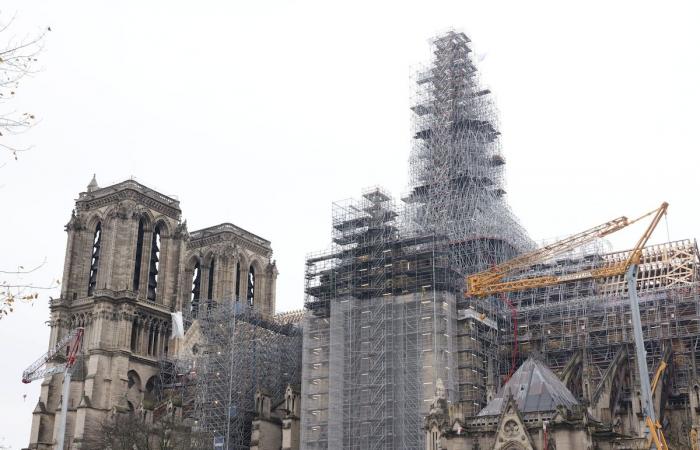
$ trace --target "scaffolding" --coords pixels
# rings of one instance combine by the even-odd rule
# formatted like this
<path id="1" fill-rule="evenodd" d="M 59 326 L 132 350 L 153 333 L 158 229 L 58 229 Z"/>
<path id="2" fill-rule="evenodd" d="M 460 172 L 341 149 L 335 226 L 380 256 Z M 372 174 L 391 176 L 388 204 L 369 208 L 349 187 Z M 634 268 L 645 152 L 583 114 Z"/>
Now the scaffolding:
<path id="1" fill-rule="evenodd" d="M 510 210 L 505 200 L 504 173 L 505 158 L 501 152 L 496 112 L 489 90 L 483 88 L 471 56 L 470 40 L 462 33 L 451 31 L 432 41 L 434 57 L 429 67 L 418 71 L 416 75 L 416 89 L 413 104 L 415 136 L 410 159 L 410 192 L 404 199 L 414 206 L 412 218 L 419 229 L 446 236 L 450 245 L 453 265 L 463 273 L 472 273 L 515 256 L 518 252 L 532 248 L 533 244 Z"/>
<path id="2" fill-rule="evenodd" d="M 459 274 L 450 268 L 449 255 L 438 248 L 434 234 L 416 234 L 404 229 L 398 219 L 403 215 L 387 193 L 378 187 L 365 190 L 362 199 L 333 203 L 333 246 L 331 251 L 308 257 L 306 275 L 306 307 L 308 312 L 304 328 L 302 383 L 302 449 L 415 449 L 423 446 L 422 422 L 440 385 L 444 386 L 447 398 L 456 400 L 452 338 L 454 332 L 456 292 L 461 281 Z"/>
<path id="3" fill-rule="evenodd" d="M 483 87 L 472 57 L 469 38 L 462 33 L 451 31 L 432 40 L 433 58 L 428 67 L 417 70 L 412 110 L 414 114 L 414 143 L 410 158 L 410 192 L 404 199 L 408 208 L 406 219 L 412 227 L 423 233 L 430 232 L 443 238 L 437 245 L 450 256 L 450 267 L 464 275 L 477 272 L 512 258 L 521 252 L 534 248 L 534 244 L 507 206 L 504 178 L 505 158 L 501 150 L 496 111 L 490 91 Z M 515 319 L 513 310 L 501 298 L 475 302 L 457 293 L 458 321 L 455 334 L 457 358 L 459 400 L 466 414 L 476 414 L 496 392 L 500 386 L 499 374 L 512 366 L 512 349 L 504 342 L 503 335 L 509 332 Z"/>
<path id="4" fill-rule="evenodd" d="M 185 316 L 185 325 L 188 332 L 195 326 L 198 337 L 192 349 L 188 349 L 193 357 L 185 357 L 183 352 L 175 359 L 165 359 L 160 362 L 161 400 L 168 400 L 173 404 L 182 408 L 182 416 L 189 420 L 199 438 L 210 444 L 214 442 L 229 450 L 250 449 L 252 422 L 255 416 L 255 394 L 259 390 L 269 395 L 273 403 L 282 402 L 287 385 L 299 386 L 301 370 L 301 313 L 278 314 L 271 319 L 247 307 L 247 303 L 233 300 L 207 302 L 207 307 L 200 308 L 195 319 L 189 314 Z"/>
<path id="5" fill-rule="evenodd" d="M 469 39 L 462 33 L 449 32 L 433 41 L 434 57 L 429 68 L 419 71 L 416 76 L 414 145 L 410 160 L 410 190 L 399 208 L 381 188 L 366 189 L 362 198 L 333 203 L 333 242 L 331 250 L 307 257 L 302 379 L 302 449 L 415 449 L 424 447 L 422 420 L 437 392 L 444 388 L 448 403 L 458 403 L 463 416 L 474 417 L 492 399 L 514 368 L 530 354 L 542 354 L 550 368 L 562 374 L 578 363 L 582 370 L 569 385 L 578 399 L 595 399 L 615 363 L 627 358 L 634 365 L 629 304 L 623 275 L 602 280 L 574 279 L 568 283 L 482 299 L 463 298 L 463 275 L 485 270 L 535 246 L 507 206 L 503 179 L 504 157 L 501 153 L 495 113 L 489 90 L 482 87 L 470 54 Z M 653 372 L 663 361 L 672 366 L 671 388 L 662 401 L 685 415 L 697 392 L 690 392 L 700 358 L 700 287 L 697 244 L 689 240 L 645 247 L 637 276 L 648 366 Z M 599 241 L 550 261 L 528 268 L 516 276 L 558 275 L 609 266 L 627 260 L 628 252 L 607 252 L 603 241 Z M 626 408 L 632 418 L 635 374 L 629 373 L 630 382 L 615 389 L 615 408 Z"/>
<path id="6" fill-rule="evenodd" d="M 509 297 L 517 311 L 518 333 L 504 336 L 507 347 L 516 339 L 523 358 L 532 353 L 543 355 L 549 367 L 562 375 L 572 363 L 580 363 L 583 369 L 579 380 L 569 386 L 581 401 L 596 402 L 607 375 L 617 362 L 627 358 L 634 368 L 633 336 L 626 282 L 621 275 L 599 280 L 586 280 L 512 293 Z M 672 386 L 664 396 L 668 418 L 674 410 L 680 411 L 678 417 L 685 417 L 690 401 L 696 370 L 700 363 L 700 288 L 698 247 L 695 241 L 683 240 L 644 247 L 637 275 L 637 285 L 647 363 L 652 378 L 662 360 L 672 367 Z M 568 273 L 587 268 L 604 267 L 627 259 L 629 251 L 560 259 L 529 269 L 534 273 Z M 619 411 L 635 411 L 633 385 L 640 381 L 632 370 L 629 384 L 620 387 L 613 405 Z M 678 427 L 673 436 L 684 437 L 689 426 L 676 420 L 667 426 Z"/>
<path id="7" fill-rule="evenodd" d="M 306 275 L 306 322 L 303 348 L 302 391 L 302 447 L 310 449 L 331 448 L 422 448 L 421 422 L 438 389 L 444 389 L 449 403 L 461 402 L 466 412 L 477 413 L 498 389 L 504 367 L 511 366 L 512 353 L 505 336 L 513 325 L 514 313 L 501 299 L 473 302 L 462 298 L 463 276 L 506 260 L 535 246 L 507 207 L 503 177 L 505 159 L 501 153 L 495 113 L 489 90 L 482 88 L 470 54 L 469 39 L 462 33 L 449 32 L 433 40 L 434 57 L 428 69 L 420 70 L 416 77 L 414 146 L 410 158 L 410 190 L 399 209 L 388 194 L 376 187 L 365 191 L 362 199 L 333 203 L 333 245 L 330 251 L 308 257 Z"/>

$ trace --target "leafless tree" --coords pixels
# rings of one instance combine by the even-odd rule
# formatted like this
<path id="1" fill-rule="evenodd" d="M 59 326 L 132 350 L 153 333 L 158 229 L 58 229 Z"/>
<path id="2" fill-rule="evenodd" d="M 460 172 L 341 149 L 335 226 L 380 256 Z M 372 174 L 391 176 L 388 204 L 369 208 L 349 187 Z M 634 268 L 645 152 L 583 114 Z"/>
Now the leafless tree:
<path id="1" fill-rule="evenodd" d="M 86 433 L 81 446 L 88 450 L 106 449 L 113 450 L 184 450 L 199 447 L 197 437 L 185 423 L 182 419 L 172 416 L 168 416 L 160 419 L 154 423 L 148 423 L 138 414 L 132 411 L 123 413 L 115 413 L 113 417 L 86 429 Z"/>
<path id="2" fill-rule="evenodd" d="M 8 20 L 3 20 L 0 14 L 0 148 L 6 152 L 10 159 L 17 159 L 20 152 L 26 151 L 30 147 L 18 147 L 10 143 L 9 137 L 25 131 L 35 123 L 35 115 L 31 112 L 15 110 L 11 105 L 13 100 L 16 96 L 21 81 L 27 76 L 36 72 L 38 56 L 42 48 L 46 33 L 50 28 L 38 33 L 22 36 L 16 35 L 13 30 L 14 16 Z M 0 168 L 8 162 L 6 160 L 1 163 Z"/>
<path id="3" fill-rule="evenodd" d="M 35 72 L 39 54 L 46 34 L 50 28 L 40 32 L 23 36 L 16 35 L 12 28 L 14 17 L 5 20 L 0 13 L 0 156 L 0 168 L 6 165 L 9 160 L 18 159 L 18 153 L 26 151 L 31 147 L 19 147 L 11 143 L 10 138 L 30 128 L 36 122 L 34 113 L 17 111 L 12 106 L 12 102 L 15 97 L 21 81 L 27 76 Z M 42 267 L 43 263 L 37 267 L 27 270 L 21 265 L 14 269 L 8 270 L 0 270 L 0 319 L 13 311 L 15 303 L 19 301 L 31 302 L 38 297 L 37 290 L 54 288 L 57 284 L 53 282 L 46 286 L 37 286 L 24 280 L 24 276 L 32 273 Z"/>

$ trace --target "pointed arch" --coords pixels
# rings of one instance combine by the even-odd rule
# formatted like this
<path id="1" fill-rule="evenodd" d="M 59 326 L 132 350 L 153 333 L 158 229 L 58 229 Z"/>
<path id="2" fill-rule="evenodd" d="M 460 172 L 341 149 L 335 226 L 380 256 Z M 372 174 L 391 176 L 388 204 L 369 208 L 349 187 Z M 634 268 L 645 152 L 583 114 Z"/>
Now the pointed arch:
<path id="1" fill-rule="evenodd" d="M 127 388 L 130 389 L 134 386 L 138 393 L 142 388 L 141 378 L 137 372 L 132 369 L 127 372 Z"/>
<path id="2" fill-rule="evenodd" d="M 262 291 L 259 289 L 263 286 L 261 282 L 264 275 L 261 262 L 256 258 L 252 258 L 248 270 L 246 300 L 247 306 L 254 307 L 257 301 L 261 299 Z"/>
<path id="3" fill-rule="evenodd" d="M 102 223 L 104 222 L 104 218 L 101 214 L 95 213 L 94 213 L 86 220 L 85 224 L 87 229 L 90 230 L 94 230 L 98 223 Z"/>
<path id="4" fill-rule="evenodd" d="M 158 227 L 160 231 L 163 238 L 169 238 L 171 235 L 171 228 L 169 222 L 162 217 L 158 217 L 160 218 L 154 219 L 154 230 L 157 226 Z"/>

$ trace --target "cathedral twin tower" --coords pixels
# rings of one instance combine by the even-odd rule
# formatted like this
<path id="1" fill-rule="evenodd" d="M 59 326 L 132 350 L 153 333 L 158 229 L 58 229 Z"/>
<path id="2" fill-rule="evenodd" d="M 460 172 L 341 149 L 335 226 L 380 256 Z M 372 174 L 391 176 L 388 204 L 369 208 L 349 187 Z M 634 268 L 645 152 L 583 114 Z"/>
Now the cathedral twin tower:
<path id="1" fill-rule="evenodd" d="M 71 379 L 67 424 L 67 438 L 77 445 L 85 436 L 85 431 L 103 420 L 112 411 L 140 410 L 152 399 L 156 390 L 159 359 L 178 352 L 179 341 L 171 340 L 172 313 L 182 311 L 186 317 L 195 318 L 219 300 L 232 300 L 267 317 L 274 315 L 276 271 L 270 242 L 227 222 L 189 233 L 177 200 L 152 190 L 132 179 L 101 189 L 94 178 L 86 191 L 80 194 L 66 229 L 68 235 L 61 296 L 51 301 L 51 348 L 74 327 L 85 327 L 84 360 Z M 60 415 L 62 378 L 58 375 L 43 381 L 39 401 L 33 415 L 30 448 L 52 448 Z"/>

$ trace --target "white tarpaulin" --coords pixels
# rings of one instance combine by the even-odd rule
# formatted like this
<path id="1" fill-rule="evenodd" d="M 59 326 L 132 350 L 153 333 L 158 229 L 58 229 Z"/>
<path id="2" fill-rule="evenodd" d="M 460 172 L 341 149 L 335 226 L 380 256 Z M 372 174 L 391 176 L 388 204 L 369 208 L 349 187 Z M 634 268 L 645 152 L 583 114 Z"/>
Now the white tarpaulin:
<path id="1" fill-rule="evenodd" d="M 182 312 L 178 311 L 178 312 L 171 313 L 172 321 L 172 330 L 171 339 L 176 338 L 180 338 L 184 337 L 184 328 L 183 321 Z"/>

